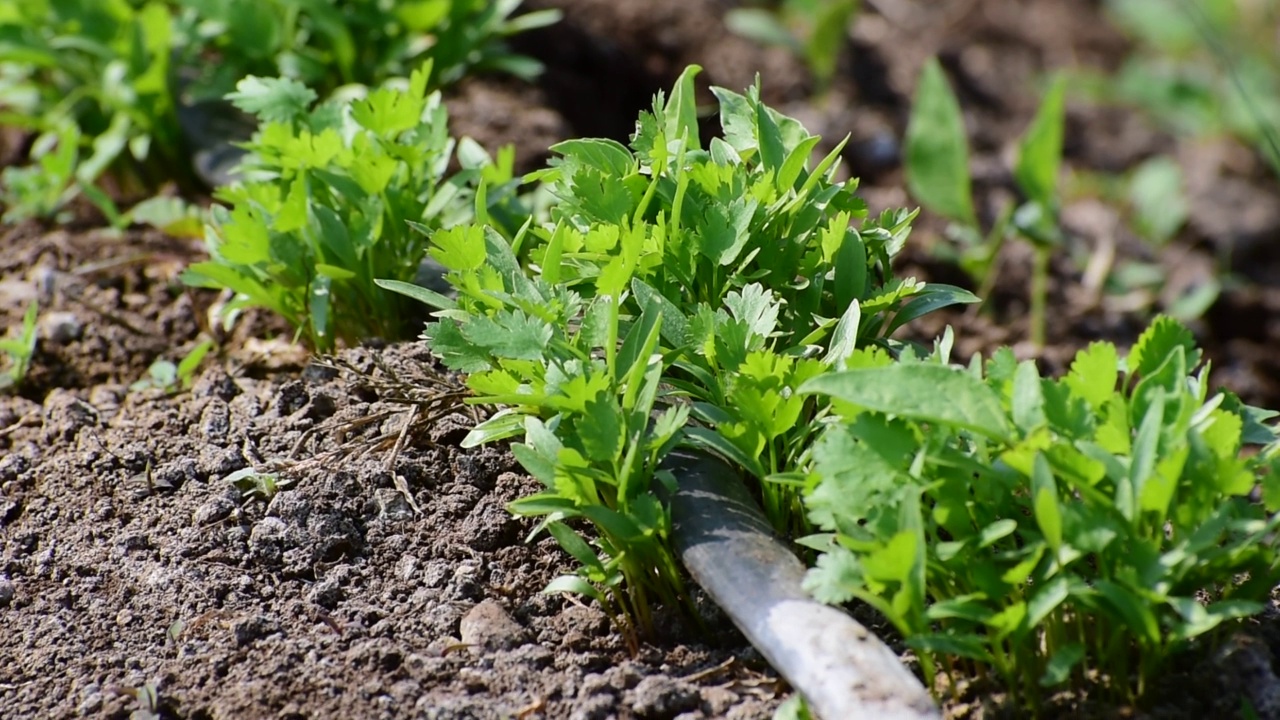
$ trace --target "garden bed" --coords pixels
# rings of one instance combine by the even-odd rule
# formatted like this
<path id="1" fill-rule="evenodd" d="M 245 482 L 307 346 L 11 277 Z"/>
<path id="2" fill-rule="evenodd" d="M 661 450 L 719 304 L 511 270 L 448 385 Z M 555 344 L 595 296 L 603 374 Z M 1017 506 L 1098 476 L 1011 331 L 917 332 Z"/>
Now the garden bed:
<path id="1" fill-rule="evenodd" d="M 0 327 L 18 323 L 30 300 L 41 301 L 41 343 L 20 395 L 0 397 L 0 616 L 8 633 L 0 648 L 0 705 L 10 717 L 125 716 L 139 708 L 163 717 L 768 718 L 790 692 L 714 605 L 700 600 L 710 636 L 668 618 L 662 636 L 633 653 L 595 606 L 540 590 L 573 564 L 551 538 L 524 542 L 534 522 L 509 515 L 506 504 L 539 489 L 504 448 L 459 446 L 473 420 L 461 412 L 413 426 L 402 387 L 434 366 L 421 342 L 367 347 L 341 352 L 337 368 L 316 364 L 289 341 L 289 329 L 263 314 L 245 318 L 184 392 L 130 388 L 158 358 L 176 362 L 197 344 L 217 294 L 183 287 L 177 274 L 200 254 L 199 244 L 150 231 L 104 232 L 87 223 L 55 230 L 29 223 L 0 230 Z M 526 5 L 564 9 L 562 23 L 518 37 L 514 45 L 548 65 L 536 88 L 512 80 L 470 79 L 450 95 L 451 128 L 491 146 L 516 142 L 519 171 L 539 168 L 552 141 L 579 136 L 627 137 L 640 110 L 690 62 L 706 67 L 702 83 L 741 89 L 762 73 L 765 99 L 833 142 L 852 132 L 846 160 L 872 210 L 909 205 L 897 157 L 917 68 L 935 53 L 957 75 L 972 138 L 978 205 L 994 205 L 1012 192 L 1002 155 L 1036 110 L 1032 81 L 1045 68 L 1073 62 L 1114 70 L 1129 47 L 1099 19 L 1097 4 L 1068 0 L 962 0 L 930 4 L 883 0 L 856 26 L 855 47 L 829 97 L 814 104 L 801 63 L 780 49 L 763 49 L 724 30 L 720 1 L 537 0 Z M 1227 142 L 1180 144 L 1133 113 L 1073 106 L 1069 114 L 1067 162 L 1077 169 L 1123 169 L 1158 151 L 1183 159 L 1192 193 L 1191 223 L 1170 245 L 1156 251 L 1126 233 L 1115 210 L 1089 200 L 1064 208 L 1064 223 L 1086 258 L 1110 242 L 1119 257 L 1142 258 L 1164 269 L 1168 294 L 1202 281 L 1223 265 L 1240 277 L 1193 327 L 1214 365 L 1214 380 L 1263 408 L 1280 406 L 1280 256 L 1266 249 L 1280 226 L 1276 184 L 1256 160 Z M 1087 697 L 1057 697 L 1047 716 L 1224 718 L 1240 711 L 1243 697 L 1261 717 L 1280 717 L 1280 685 L 1271 666 L 1280 648 L 1280 614 L 1270 611 L 1215 655 L 1193 654 L 1172 667 L 1146 710 L 1105 706 Z M 1083 266 L 1058 258 L 1043 369 L 1058 369 L 1095 338 L 1130 344 L 1145 323 L 1133 304 L 1160 308 L 1161 296 L 1104 297 L 1089 291 Z M 1012 247 L 986 316 L 959 311 L 918 321 L 909 331 L 921 340 L 955 326 L 958 360 L 1024 339 L 1029 260 Z M 922 221 L 900 261 L 900 274 L 962 284 L 967 281 L 931 252 L 943 225 Z M 999 717 L 999 695 L 976 681 L 943 709 L 949 718 Z M 250 467 L 279 474 L 288 486 L 248 494 L 223 478 Z M 864 608 L 858 616 L 886 636 L 889 627 Z"/>

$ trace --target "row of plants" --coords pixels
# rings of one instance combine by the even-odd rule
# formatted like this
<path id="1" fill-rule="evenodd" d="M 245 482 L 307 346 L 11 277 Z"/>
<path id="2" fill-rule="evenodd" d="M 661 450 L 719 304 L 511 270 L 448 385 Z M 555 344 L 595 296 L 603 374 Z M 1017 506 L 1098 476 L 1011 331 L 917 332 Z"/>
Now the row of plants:
<path id="1" fill-rule="evenodd" d="M 682 444 L 722 455 L 741 470 L 777 531 L 820 553 L 809 582 L 817 597 L 835 603 L 859 597 L 884 613 L 917 651 L 928 680 L 939 670 L 994 675 L 1031 711 L 1053 690 L 1101 681 L 1119 700 L 1135 699 L 1174 653 L 1227 620 L 1257 613 L 1280 577 L 1275 535 L 1280 442 L 1263 421 L 1275 415 L 1244 406 L 1229 393 L 1211 394 L 1189 331 L 1170 318 L 1158 318 L 1123 360 L 1113 345 L 1098 343 L 1079 354 L 1067 378 L 1050 380 L 1006 350 L 963 370 L 949 365 L 949 335 L 929 353 L 891 340 L 900 324 L 939 307 L 977 299 L 962 290 L 892 276 L 890 261 L 905 240 L 912 214 L 899 211 L 868 219 L 851 182 L 834 182 L 835 152 L 809 168 L 816 137 L 759 102 L 758 86 L 741 95 L 716 88 L 724 136 L 702 146 L 697 130 L 691 70 L 639 120 L 629 148 L 605 139 L 560 143 L 550 169 L 534 175 L 557 198 L 544 222 L 527 222 L 512 236 L 483 221 L 434 232 L 430 244 L 457 298 L 385 282 L 437 309 L 423 337 L 445 365 L 466 374 L 476 402 L 502 409 L 468 436 L 468 445 L 516 437 L 513 453 L 546 490 L 512 504 L 513 513 L 534 516 L 582 565 L 548 589 L 583 593 L 599 601 L 633 643 L 652 632 L 652 603 L 687 607 L 687 594 L 669 546 L 670 518 L 661 493 L 679 480 L 663 470 L 663 456 Z M 1248 499 L 1261 483 L 1264 503 Z M 1265 446 L 1246 459 L 1245 445 Z"/>
<path id="2" fill-rule="evenodd" d="M 426 302 L 434 316 L 422 336 L 443 365 L 465 374 L 474 401 L 497 411 L 466 438 L 467 446 L 510 439 L 516 459 L 545 489 L 510 506 L 555 537 L 581 568 L 547 588 L 595 598 L 634 646 L 653 634 L 654 606 L 676 607 L 698 622 L 670 543 L 671 521 L 664 497 L 677 481 L 662 461 L 682 445 L 721 455 L 741 471 L 775 530 L 815 553 L 809 588 L 828 603 L 864 600 L 886 615 L 916 652 L 927 681 L 940 672 L 992 675 L 1033 713 L 1050 691 L 1099 683 L 1119 700 L 1138 698 L 1172 655 L 1229 620 L 1257 613 L 1278 580 L 1274 511 L 1280 507 L 1280 445 L 1267 413 L 1211 388 L 1189 332 L 1171 318 L 1157 318 L 1125 358 L 1109 343 L 1080 352 L 1066 378 L 1049 379 L 1005 349 L 964 369 L 951 365 L 949 332 L 927 349 L 893 339 L 901 326 L 941 307 L 980 300 L 963 289 L 894 276 L 891 262 L 906 241 L 915 213 L 897 209 L 869 218 L 855 182 L 835 179 L 843 143 L 814 163 L 819 138 L 760 102 L 759 84 L 741 94 L 715 87 L 723 137 L 700 138 L 692 67 L 640 117 L 630 143 L 580 138 L 555 145 L 548 169 L 514 178 L 510 151 L 491 156 L 473 142 L 450 138 L 432 60 L 417 67 L 406 82 L 337 95 L 281 58 L 282 75 L 238 82 L 230 99 L 258 120 L 239 181 L 221 189 L 205 233 L 211 258 L 187 269 L 187 283 L 231 290 L 228 319 L 250 306 L 277 312 L 321 353 L 372 336 L 399 339 L 415 332 L 411 300 Z M 936 64 L 926 69 L 908 140 L 908 168 L 915 194 L 977 237 L 958 110 Z M 1011 231 L 1035 243 L 1041 259 L 1055 246 L 1064 100 L 1059 82 L 1022 143 L 1014 175 L 1028 202 L 1005 213 L 995 243 Z M 82 24 L 106 11 L 173 20 L 168 4 L 49 4 Z M 445 270 L 448 293 L 424 287 L 421 264 L 426 255 Z M 31 358 L 35 308 L 22 338 L 0 348 L 22 363 Z M 49 143 L 49 155 L 78 174 L 77 143 Z M 966 258 L 989 275 L 995 252 L 986 241 Z M 294 14 L 307 39 L 325 37 L 323 21 Z M 185 362 L 155 381 L 169 386 L 194 368 Z M 80 136 L 98 152 L 115 142 L 89 131 Z M 181 16 L 237 5 L 191 2 Z"/>
<path id="3" fill-rule="evenodd" d="M 512 503 L 511 511 L 536 518 L 581 565 L 549 588 L 594 597 L 634 645 L 653 633 L 653 607 L 682 608 L 697 621 L 670 543 L 670 515 L 662 494 L 679 481 L 662 466 L 671 450 L 687 445 L 730 459 L 756 491 L 775 530 L 818 553 L 809 587 L 827 602 L 863 599 L 885 613 L 917 652 L 924 672 L 991 674 L 1033 711 L 1051 690 L 1100 681 L 1121 700 L 1138 696 L 1173 654 L 1225 621 L 1258 612 L 1276 580 L 1277 443 L 1266 414 L 1210 388 L 1188 331 L 1171 318 L 1158 319 L 1123 360 L 1114 346 L 1098 343 L 1080 354 L 1066 378 L 1049 380 L 1005 350 L 964 370 L 949 364 L 950 335 L 928 350 L 892 340 L 893 331 L 930 310 L 978 298 L 957 288 L 894 277 L 890 263 L 909 233 L 913 212 L 891 211 L 870 219 L 852 181 L 835 181 L 839 148 L 812 164 L 817 138 L 760 102 L 758 86 L 740 94 L 716 88 L 723 135 L 704 143 L 698 133 L 692 68 L 639 119 L 630 144 L 584 138 L 558 144 L 549 168 L 523 179 L 552 200 L 536 213 L 506 164 L 446 140 L 442 113 L 417 72 L 406 90 L 390 88 L 335 110 L 297 92 L 292 103 L 258 103 L 270 116 L 251 145 L 251 179 L 223 193 L 232 206 L 210 229 L 211 260 L 189 270 L 189 281 L 233 288 L 241 302 L 276 309 L 300 327 L 319 349 L 380 331 L 370 320 L 392 306 L 383 287 L 426 302 L 435 313 L 423 336 L 443 364 L 466 375 L 473 401 L 498 411 L 469 435 L 467 445 L 513 439 L 513 454 L 545 491 Z M 451 294 L 412 283 L 423 249 L 445 270 Z M 469 157 L 459 174 L 445 179 L 451 152 Z M 1028 142 L 1023 157 L 1057 159 Z M 1248 498 L 1261 483 L 1264 501 Z"/>

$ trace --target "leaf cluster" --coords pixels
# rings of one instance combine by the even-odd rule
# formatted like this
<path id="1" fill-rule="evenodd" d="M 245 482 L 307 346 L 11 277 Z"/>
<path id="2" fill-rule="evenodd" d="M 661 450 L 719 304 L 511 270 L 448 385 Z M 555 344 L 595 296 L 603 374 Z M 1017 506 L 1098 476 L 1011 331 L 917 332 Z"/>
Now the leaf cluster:
<path id="1" fill-rule="evenodd" d="M 669 515 L 659 498 L 662 458 L 681 442 L 700 444 L 733 459 L 758 480 L 778 477 L 804 445 L 819 404 L 794 393 L 804 379 L 841 364 L 859 343 L 883 343 L 900 324 L 940 306 L 974 299 L 955 288 L 890 277 L 890 261 L 909 233 L 911 214 L 892 211 L 870 221 L 852 183 L 834 180 L 839 148 L 809 166 L 818 138 L 759 101 L 759 86 L 740 94 L 714 87 L 725 137 L 700 141 L 691 67 L 639 120 L 630 144 L 584 138 L 555 145 L 551 167 L 533 175 L 555 197 L 547 223 L 526 225 L 511 239 L 482 223 L 439 230 L 431 236 L 431 256 L 445 268 L 457 301 L 425 289 L 384 282 L 439 309 L 423 336 L 446 366 L 466 373 L 476 401 L 509 408 L 474 431 L 471 443 L 523 435 L 515 457 L 547 486 L 545 493 L 513 503 L 513 512 L 545 517 L 544 524 L 583 565 L 579 577 L 554 584 L 598 597 L 640 634 L 648 633 L 648 597 L 674 603 L 683 593 L 668 543 Z M 794 492 L 765 492 L 780 529 L 803 522 Z M 599 533 L 596 551 L 563 524 L 584 517 Z"/>
<path id="2" fill-rule="evenodd" d="M 839 416 L 814 447 L 806 503 L 813 522 L 826 532 L 805 541 L 825 551 L 807 580 L 812 592 L 831 603 L 860 597 L 880 610 L 907 638 L 931 674 L 938 664 L 994 670 L 1030 710 L 1052 689 L 1102 678 L 1116 696 L 1129 700 L 1141 693 L 1172 653 L 1227 621 L 1260 612 L 1280 576 L 1274 511 L 1280 504 L 1276 432 L 1260 423 L 1268 415 L 1244 406 L 1230 393 L 1209 394 L 1207 374 L 1188 330 L 1168 317 L 1155 320 L 1123 361 L 1110 343 L 1095 343 L 1078 354 L 1065 378 L 1043 379 L 1031 362 L 1018 363 L 1007 349 L 965 371 L 945 365 L 945 355 L 832 373 L 805 383 L 801 391 L 831 398 Z M 1261 481 L 1266 505 L 1248 497 Z M 1246 444 L 1267 446 L 1252 457 L 1241 453 Z"/>
<path id="3" fill-rule="evenodd" d="M 174 17 L 176 48 L 182 65 L 196 71 L 188 91 L 193 100 L 223 97 L 245 76 L 281 76 L 300 82 L 326 97 L 342 85 L 353 84 L 375 87 L 390 78 L 405 77 L 429 60 L 434 67 L 431 88 L 452 84 L 472 72 L 500 71 L 531 80 L 543 70 L 538 61 L 513 53 L 505 42 L 509 36 L 556 22 L 561 14 L 555 10 L 536 11 L 513 17 L 521 0 L 418 0 L 414 3 L 368 0 L 164 0 Z"/>
<path id="4" fill-rule="evenodd" d="M 932 58 L 921 71 L 905 142 L 905 168 L 910 193 L 926 207 L 955 224 L 948 230 L 959 246 L 956 259 L 963 270 L 980 283 L 979 297 L 987 297 L 995 286 L 1000 251 L 1006 241 L 1015 237 L 1029 241 L 1036 251 L 1030 290 L 1030 339 L 1036 347 L 1043 346 L 1048 285 L 1048 263 L 1051 252 L 1062 244 L 1063 236 L 1059 221 L 1060 199 L 1058 190 L 1064 140 L 1066 87 L 1065 77 L 1055 77 L 1050 85 L 1037 114 L 1019 142 L 1013 177 L 1025 200 L 1007 205 L 988 231 L 983 232 L 972 198 L 968 139 L 960 106 L 939 62 Z"/>
<path id="5" fill-rule="evenodd" d="M 406 3 L 358 0 L 25 0 L 0 6 L 0 123 L 42 132 L 36 148 L 57 146 L 57 151 L 33 153 L 34 166 L 6 170 L 4 180 L 9 217 L 54 218 L 65 203 L 82 192 L 114 218 L 118 213 L 95 183 L 108 172 L 125 194 L 148 194 L 170 179 L 186 190 L 199 186 L 190 161 L 191 145 L 203 142 L 210 102 L 218 102 L 248 77 L 286 77 L 327 98 L 346 85 L 375 87 L 431 62 L 434 69 L 427 87 L 442 87 L 473 71 L 496 70 L 530 78 L 542 70 L 537 62 L 509 51 L 505 38 L 558 20 L 557 11 L 540 11 L 513 17 L 520 0 L 428 0 Z"/>
<path id="6" fill-rule="evenodd" d="M 447 114 L 438 93 L 426 94 L 429 66 L 414 72 L 407 87 L 384 87 L 355 100 L 331 101 L 311 107 L 315 95 L 297 82 L 281 78 L 247 78 L 240 85 L 234 101 L 262 120 L 242 167 L 244 179 L 219 190 L 216 197 L 228 207 L 215 207 L 205 236 L 211 260 L 191 265 L 183 275 L 187 284 L 232 290 L 236 295 L 227 312 L 262 306 L 284 317 L 320 352 L 370 336 L 395 339 L 411 336 L 414 318 L 405 299 L 376 288 L 374 278 L 412 282 L 426 254 L 427 232 L 471 220 L 474 206 L 511 208 L 513 153 L 507 149 L 495 160 L 469 139 L 457 143 L 448 135 Z M 449 164 L 455 157 L 463 169 L 450 175 Z"/>

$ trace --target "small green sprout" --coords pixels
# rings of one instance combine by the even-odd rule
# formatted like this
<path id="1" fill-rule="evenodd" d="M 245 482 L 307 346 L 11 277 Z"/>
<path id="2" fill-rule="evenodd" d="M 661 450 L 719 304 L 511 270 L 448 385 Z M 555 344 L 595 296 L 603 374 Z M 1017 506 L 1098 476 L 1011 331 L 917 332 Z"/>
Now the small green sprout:
<path id="1" fill-rule="evenodd" d="M 37 344 L 37 328 L 38 304 L 32 300 L 25 313 L 16 337 L 0 338 L 0 350 L 8 359 L 8 366 L 0 374 L 0 390 L 17 387 L 23 383 L 30 368 Z"/>

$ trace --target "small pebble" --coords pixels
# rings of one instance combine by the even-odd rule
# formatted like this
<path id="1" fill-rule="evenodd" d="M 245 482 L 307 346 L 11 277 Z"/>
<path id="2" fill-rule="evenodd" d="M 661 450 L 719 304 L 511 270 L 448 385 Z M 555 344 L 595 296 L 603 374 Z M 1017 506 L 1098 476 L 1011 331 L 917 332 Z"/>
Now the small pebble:
<path id="1" fill-rule="evenodd" d="M 65 311 L 51 311 L 42 315 L 39 321 L 39 336 L 56 344 L 65 344 L 81 338 L 83 334 L 83 324 L 74 313 Z"/>
<path id="2" fill-rule="evenodd" d="M 493 650 L 497 649 L 508 650 L 523 644 L 527 641 L 527 632 L 495 600 L 484 600 L 471 609 L 460 621 L 459 629 L 462 642 L 474 649 Z"/>
<path id="3" fill-rule="evenodd" d="M 0 608 L 8 607 L 11 603 L 16 593 L 15 587 L 11 580 L 4 576 L 0 576 Z"/>

